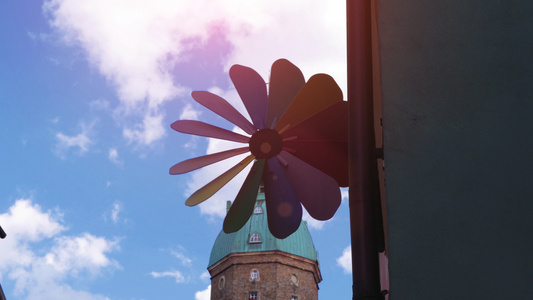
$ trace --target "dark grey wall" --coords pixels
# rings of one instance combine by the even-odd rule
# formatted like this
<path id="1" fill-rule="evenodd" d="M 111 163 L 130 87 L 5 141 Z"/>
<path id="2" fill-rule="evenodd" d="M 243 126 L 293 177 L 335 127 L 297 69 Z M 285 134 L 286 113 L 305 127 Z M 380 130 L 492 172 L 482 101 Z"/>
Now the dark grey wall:
<path id="1" fill-rule="evenodd" d="M 391 291 L 391 300 L 458 299 L 533 299 L 533 43 L 533 1 L 487 0 L 380 0 L 378 17 L 383 99 L 383 113 Z"/>

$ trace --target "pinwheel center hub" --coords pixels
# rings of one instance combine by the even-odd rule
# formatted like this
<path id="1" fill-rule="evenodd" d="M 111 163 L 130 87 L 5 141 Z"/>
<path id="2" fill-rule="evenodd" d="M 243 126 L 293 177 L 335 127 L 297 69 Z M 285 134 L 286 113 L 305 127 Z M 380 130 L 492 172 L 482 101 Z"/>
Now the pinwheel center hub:
<path id="1" fill-rule="evenodd" d="M 267 159 L 279 154 L 282 148 L 282 139 L 280 134 L 276 131 L 272 129 L 261 129 L 252 135 L 249 141 L 249 147 L 252 154 L 257 158 L 262 158 Z"/>

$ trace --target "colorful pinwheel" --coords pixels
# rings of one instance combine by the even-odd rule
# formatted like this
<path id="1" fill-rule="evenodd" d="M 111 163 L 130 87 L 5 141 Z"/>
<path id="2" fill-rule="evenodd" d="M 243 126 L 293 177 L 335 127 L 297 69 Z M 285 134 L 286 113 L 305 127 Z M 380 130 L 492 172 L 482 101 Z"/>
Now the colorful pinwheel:
<path id="1" fill-rule="evenodd" d="M 170 174 L 182 174 L 240 154 L 251 152 L 246 158 L 191 195 L 185 205 L 194 206 L 208 199 L 253 161 L 253 165 L 224 220 L 223 230 L 227 233 L 234 232 L 242 228 L 252 214 L 259 186 L 264 184 L 269 228 L 274 237 L 285 238 L 298 229 L 302 215 L 301 203 L 314 219 L 327 220 L 333 217 L 341 202 L 339 186 L 348 186 L 347 138 L 348 134 L 348 116 L 347 103 L 343 101 L 342 92 L 331 76 L 317 73 L 306 82 L 301 71 L 286 59 L 279 59 L 272 65 L 270 81 L 268 87 L 260 75 L 252 69 L 241 65 L 233 65 L 228 73 L 249 114 L 253 124 L 221 97 L 205 91 L 196 91 L 191 94 L 196 101 L 245 131 L 250 137 L 198 121 L 180 120 L 173 123 L 170 127 L 179 132 L 248 144 L 243 147 L 191 159 L 178 163 L 170 168 Z"/>

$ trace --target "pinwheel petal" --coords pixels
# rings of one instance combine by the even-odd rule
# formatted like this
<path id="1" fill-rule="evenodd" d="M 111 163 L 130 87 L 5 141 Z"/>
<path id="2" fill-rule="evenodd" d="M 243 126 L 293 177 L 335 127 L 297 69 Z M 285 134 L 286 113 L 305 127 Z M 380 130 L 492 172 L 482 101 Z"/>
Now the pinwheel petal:
<path id="1" fill-rule="evenodd" d="M 301 160 L 317 169 L 336 180 L 338 186 L 343 187 L 347 187 L 349 184 L 348 171 L 348 145 L 346 142 L 330 141 L 297 141 L 287 141 L 285 149 Z"/>
<path id="2" fill-rule="evenodd" d="M 295 98 L 305 84 L 305 79 L 300 69 L 286 59 L 279 59 L 272 64 L 269 86 L 268 105 L 266 119 L 266 128 L 272 128 L 282 115 L 283 115 L 287 108 Z"/>
<path id="3" fill-rule="evenodd" d="M 171 124 L 171 128 L 179 132 L 196 135 L 215 138 L 231 141 L 243 143 L 248 143 L 249 137 L 244 136 L 225 129 L 208 124 L 200 121 L 192 120 L 179 120 Z"/>
<path id="4" fill-rule="evenodd" d="M 266 84 L 261 76 L 253 69 L 240 65 L 233 65 L 230 69 L 229 74 L 232 81 L 252 120 L 252 121 L 256 128 L 261 129 L 265 128 L 265 122 L 267 107 L 268 97 L 267 95 Z"/>
<path id="5" fill-rule="evenodd" d="M 198 204 L 206 200 L 213 195 L 225 185 L 246 167 L 249 163 L 253 161 L 254 157 L 253 155 L 249 155 L 244 159 L 233 167 L 228 170 L 204 186 L 191 195 L 187 200 L 185 204 L 189 206 L 193 206 Z"/>
<path id="6" fill-rule="evenodd" d="M 290 126 L 293 126 L 308 118 L 335 103 L 343 100 L 343 96 L 342 91 L 331 76 L 324 74 L 316 74 L 309 79 L 276 124 L 275 129 L 280 132 Z"/>
<path id="7" fill-rule="evenodd" d="M 341 196 L 339 187 L 334 179 L 292 155 L 285 151 L 281 151 L 278 155 L 279 160 L 284 167 L 285 173 L 297 197 L 312 217 L 318 220 L 327 220 L 332 218 L 340 205 L 341 201 Z"/>
<path id="8" fill-rule="evenodd" d="M 194 91 L 191 95 L 197 102 L 229 121 L 243 130 L 247 133 L 251 135 L 257 131 L 253 124 L 249 121 L 239 112 L 224 99 L 216 95 L 209 92 L 203 91 Z"/>
<path id="9" fill-rule="evenodd" d="M 284 239 L 296 231 L 300 226 L 302 215 L 302 208 L 295 193 L 290 184 L 284 171 L 277 158 L 275 157 L 267 160 L 267 166 L 264 171 L 263 178 L 265 189 L 265 193 L 267 212 L 268 223 L 269 229 L 273 236 L 280 239 Z M 313 182 L 309 182 L 309 185 L 316 184 Z"/>
<path id="10" fill-rule="evenodd" d="M 334 178 L 340 186 L 347 187 L 349 183 L 348 172 L 348 102 L 341 101 L 336 103 L 307 119 L 295 126 L 288 129 L 282 133 L 283 143 L 285 149 L 300 159 L 323 172 Z"/>
<path id="11" fill-rule="evenodd" d="M 223 228 L 224 232 L 227 233 L 236 232 L 244 226 L 253 212 L 265 164 L 266 159 L 260 159 L 255 162 L 234 201 L 228 212 L 224 221 Z"/>
<path id="12" fill-rule="evenodd" d="M 200 168 L 217 162 L 237 155 L 245 153 L 249 151 L 249 147 L 243 147 L 241 148 L 233 149 L 225 151 L 203 156 L 190 159 L 181 162 L 171 167 L 169 171 L 170 174 L 174 175 L 186 173 Z"/>

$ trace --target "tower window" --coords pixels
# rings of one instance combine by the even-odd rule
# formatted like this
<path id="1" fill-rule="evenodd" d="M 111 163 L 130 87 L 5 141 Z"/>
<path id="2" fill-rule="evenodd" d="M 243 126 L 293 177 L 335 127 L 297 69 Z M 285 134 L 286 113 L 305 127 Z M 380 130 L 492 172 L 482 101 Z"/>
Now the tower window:
<path id="1" fill-rule="evenodd" d="M 259 280 L 259 271 L 255 269 L 251 271 L 250 276 L 251 280 L 255 281 L 258 280 Z"/>
<path id="2" fill-rule="evenodd" d="M 225 286 L 225 276 L 222 276 L 219 280 L 219 286 L 218 284 L 219 290 L 222 290 Z"/>
<path id="3" fill-rule="evenodd" d="M 258 298 L 258 293 L 256 292 L 249 292 L 249 300 L 257 300 Z"/>
<path id="4" fill-rule="evenodd" d="M 259 233 L 256 232 L 254 233 L 250 236 L 249 243 L 261 243 L 261 237 Z"/>
<path id="5" fill-rule="evenodd" d="M 291 280 L 294 285 L 297 286 L 298 286 L 299 282 L 298 277 L 294 274 L 291 275 Z"/>
<path id="6" fill-rule="evenodd" d="M 263 212 L 263 211 L 262 207 L 258 206 L 256 208 L 255 206 L 254 213 L 255 214 L 262 214 Z"/>

